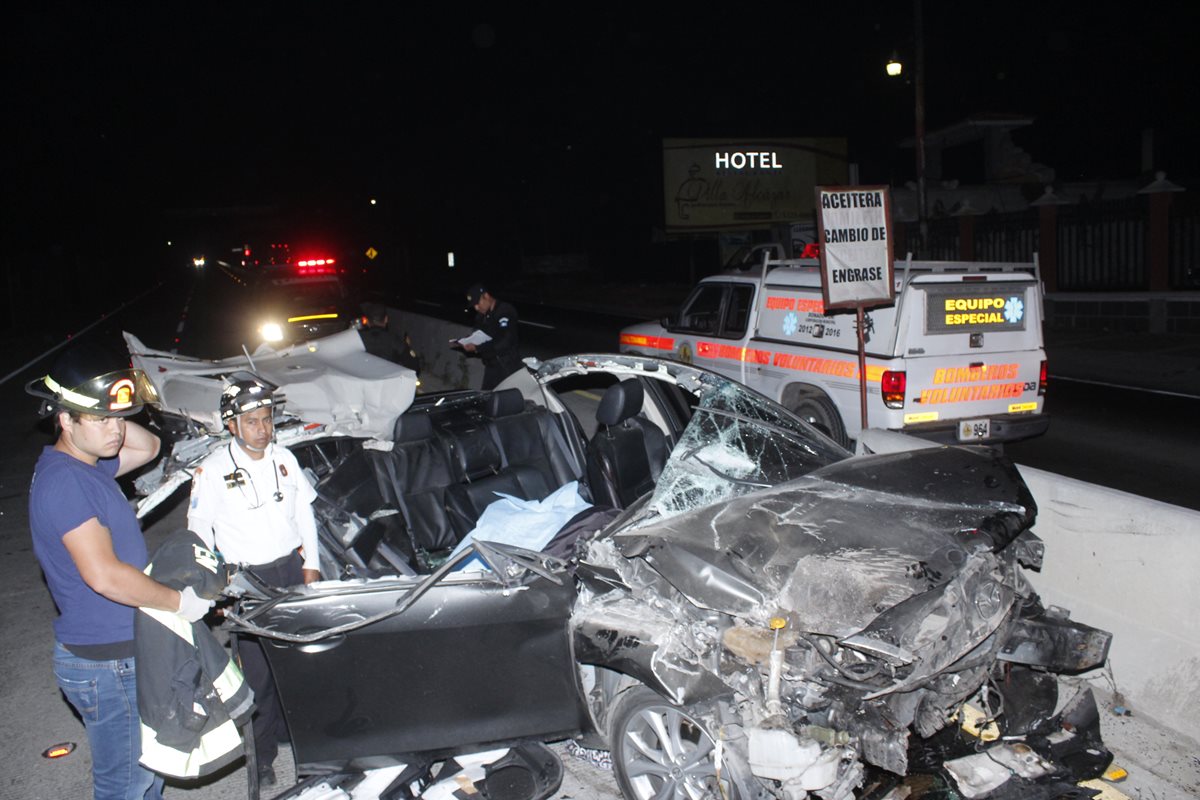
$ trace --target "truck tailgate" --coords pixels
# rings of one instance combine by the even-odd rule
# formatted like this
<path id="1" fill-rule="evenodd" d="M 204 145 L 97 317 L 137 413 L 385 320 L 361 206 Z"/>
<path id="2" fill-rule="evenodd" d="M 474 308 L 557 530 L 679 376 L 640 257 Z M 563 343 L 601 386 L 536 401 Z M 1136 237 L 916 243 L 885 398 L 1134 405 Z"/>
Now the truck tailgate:
<path id="1" fill-rule="evenodd" d="M 906 359 L 907 399 L 904 417 L 904 427 L 930 428 L 943 426 L 949 421 L 954 421 L 954 438 L 958 441 L 987 441 L 998 437 L 999 431 L 988 420 L 1009 415 L 1041 415 L 1045 398 L 1039 391 L 1041 372 L 1041 351 L 1015 351 L 959 355 L 955 357 L 920 357 Z"/>

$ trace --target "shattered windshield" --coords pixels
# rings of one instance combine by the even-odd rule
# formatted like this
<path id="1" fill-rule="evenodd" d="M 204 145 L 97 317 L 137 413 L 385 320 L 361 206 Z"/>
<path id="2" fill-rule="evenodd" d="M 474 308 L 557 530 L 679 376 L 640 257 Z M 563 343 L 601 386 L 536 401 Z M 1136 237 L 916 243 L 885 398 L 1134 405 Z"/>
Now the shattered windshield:
<path id="1" fill-rule="evenodd" d="M 665 467 L 643 517 L 635 526 L 703 507 L 794 479 L 825 465 L 847 458 L 851 454 L 829 440 L 773 402 L 734 383 L 718 379 L 708 382 L 690 422 Z"/>

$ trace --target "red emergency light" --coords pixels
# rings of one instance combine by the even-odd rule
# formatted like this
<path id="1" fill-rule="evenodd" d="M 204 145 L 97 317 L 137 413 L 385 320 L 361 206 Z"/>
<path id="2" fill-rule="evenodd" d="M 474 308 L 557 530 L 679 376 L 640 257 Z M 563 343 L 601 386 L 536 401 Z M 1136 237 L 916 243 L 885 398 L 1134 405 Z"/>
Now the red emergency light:
<path id="1" fill-rule="evenodd" d="M 296 261 L 297 271 L 299 275 L 331 275 L 336 274 L 335 259 L 331 258 L 313 258 Z"/>

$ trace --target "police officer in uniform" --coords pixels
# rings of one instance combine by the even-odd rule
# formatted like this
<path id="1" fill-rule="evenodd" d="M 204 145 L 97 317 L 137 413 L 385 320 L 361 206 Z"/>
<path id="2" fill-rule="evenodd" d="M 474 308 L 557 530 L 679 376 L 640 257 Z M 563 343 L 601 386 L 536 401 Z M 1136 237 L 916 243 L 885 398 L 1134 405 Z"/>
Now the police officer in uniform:
<path id="1" fill-rule="evenodd" d="M 245 565 L 270 585 L 283 586 L 314 582 L 320 578 L 316 525 L 311 503 L 317 497 L 292 452 L 274 443 L 273 415 L 277 403 L 273 385 L 251 376 L 233 381 L 220 397 L 220 417 L 234 438 L 207 456 L 195 471 L 187 525 L 230 564 Z M 243 670 L 255 696 L 254 734 L 261 786 L 275 784 L 273 765 L 280 738 L 286 738 L 287 729 L 270 671 L 259 642 L 249 639 L 239 648 Z"/>
<path id="2" fill-rule="evenodd" d="M 490 341 L 479 344 L 458 344 L 467 354 L 480 357 L 485 368 L 482 389 L 489 391 L 510 375 L 522 367 L 517 330 L 518 319 L 516 310 L 511 304 L 497 299 L 481 284 L 475 284 L 467 290 L 467 299 L 476 312 L 475 324 L 476 328 L 491 337 Z"/>

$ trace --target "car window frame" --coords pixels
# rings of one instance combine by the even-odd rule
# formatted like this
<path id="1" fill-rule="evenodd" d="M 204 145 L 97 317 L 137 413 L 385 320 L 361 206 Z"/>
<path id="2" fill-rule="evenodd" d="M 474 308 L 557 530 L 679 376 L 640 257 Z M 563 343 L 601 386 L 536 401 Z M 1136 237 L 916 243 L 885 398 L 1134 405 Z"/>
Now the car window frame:
<path id="1" fill-rule="evenodd" d="M 699 284 L 681 305 L 668 330 L 699 336 L 710 336 L 715 338 L 737 340 L 745 337 L 749 329 L 749 323 L 756 293 L 756 286 L 750 283 L 735 281 L 706 281 Z M 715 289 L 721 293 L 716 314 L 716 323 L 713 330 L 700 330 L 693 326 L 684 325 L 685 312 L 701 294 Z M 729 323 L 734 306 L 735 295 L 740 288 L 749 291 L 745 313 L 745 325 L 737 330 L 731 330 Z"/>
<path id="2" fill-rule="evenodd" d="M 728 286 L 725 282 L 706 281 L 697 285 L 680 306 L 671 330 L 695 335 L 718 336 L 722 325 L 725 305 L 728 292 Z M 703 294 L 715 290 L 720 293 L 714 316 L 714 324 L 711 330 L 702 330 L 690 325 L 684 325 L 685 313 L 697 300 Z"/>
<path id="3" fill-rule="evenodd" d="M 755 284 L 740 282 L 729 282 L 727 290 L 724 311 L 722 315 L 721 328 L 722 338 L 739 339 L 747 335 L 751 316 L 753 311 L 757 288 Z M 743 325 L 739 330 L 731 330 L 729 323 L 734 309 L 736 295 L 740 289 L 744 289 L 748 292 Z"/>

